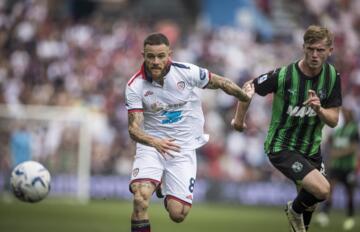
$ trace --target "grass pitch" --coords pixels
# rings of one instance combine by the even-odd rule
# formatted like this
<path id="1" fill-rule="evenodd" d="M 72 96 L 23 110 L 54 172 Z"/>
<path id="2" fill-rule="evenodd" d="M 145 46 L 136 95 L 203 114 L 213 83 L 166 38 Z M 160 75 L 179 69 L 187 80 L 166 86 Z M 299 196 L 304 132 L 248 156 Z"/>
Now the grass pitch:
<path id="1" fill-rule="evenodd" d="M 34 204 L 23 203 L 15 200 L 11 203 L 4 203 L 0 201 L 0 232 L 130 232 L 130 215 L 132 210 L 132 206 L 130 202 L 110 200 L 101 200 L 93 201 L 87 205 L 71 204 L 61 200 L 47 199 L 42 202 Z M 253 207 L 236 205 L 196 203 L 184 223 L 177 224 L 170 221 L 166 212 L 161 203 L 152 203 L 150 212 L 152 231 L 157 232 L 227 232 L 231 231 L 250 232 L 287 232 L 288 230 L 286 218 L 282 208 L 270 207 Z M 331 225 L 326 228 L 321 228 L 313 224 L 310 232 L 337 232 L 342 231 L 342 223 L 344 219 L 343 213 L 335 210 L 331 215 Z M 359 231 L 360 217 L 357 215 L 356 220 L 357 224 L 353 231 Z"/>

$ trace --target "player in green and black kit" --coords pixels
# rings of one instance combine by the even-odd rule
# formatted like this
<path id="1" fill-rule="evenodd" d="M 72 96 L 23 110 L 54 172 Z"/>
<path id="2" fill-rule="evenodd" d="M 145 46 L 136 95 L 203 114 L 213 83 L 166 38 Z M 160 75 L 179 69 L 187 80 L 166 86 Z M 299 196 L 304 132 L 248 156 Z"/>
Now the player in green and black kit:
<path id="1" fill-rule="evenodd" d="M 248 90 L 254 88 L 255 92 L 262 96 L 273 93 L 272 117 L 265 143 L 265 150 L 273 166 L 294 182 L 298 188 L 298 196 L 292 201 L 288 202 L 286 210 L 291 232 L 304 232 L 308 227 L 313 212 L 317 203 L 324 201 L 330 194 L 330 184 L 324 176 L 324 169 L 320 149 L 322 128 L 326 124 L 331 127 L 335 127 L 338 122 L 340 106 L 342 102 L 340 78 L 334 67 L 326 62 L 333 49 L 332 44 L 333 38 L 331 33 L 328 29 L 317 26 L 311 26 L 305 31 L 303 47 L 304 57 L 293 63 L 260 76 L 253 80 L 246 83 L 243 88 Z M 241 131 L 246 127 L 244 119 L 249 104 L 239 102 L 232 124 L 235 129 Z"/>
<path id="2" fill-rule="evenodd" d="M 360 139 L 359 138 L 358 126 L 356 121 L 355 121 L 353 113 L 350 107 L 343 107 L 342 110 L 344 118 L 344 125 L 336 129 L 334 134 L 330 138 L 329 144 L 330 148 L 329 153 L 330 157 L 330 165 L 329 178 L 332 189 L 337 182 L 344 184 L 347 202 L 346 207 L 346 212 L 347 218 L 344 222 L 343 227 L 344 230 L 350 230 L 355 226 L 354 213 L 354 190 L 356 182 L 356 175 L 357 153 Z M 325 226 L 329 223 L 328 215 L 332 202 L 331 196 L 324 204 L 322 210 L 317 216 L 317 220 L 320 225 Z"/>

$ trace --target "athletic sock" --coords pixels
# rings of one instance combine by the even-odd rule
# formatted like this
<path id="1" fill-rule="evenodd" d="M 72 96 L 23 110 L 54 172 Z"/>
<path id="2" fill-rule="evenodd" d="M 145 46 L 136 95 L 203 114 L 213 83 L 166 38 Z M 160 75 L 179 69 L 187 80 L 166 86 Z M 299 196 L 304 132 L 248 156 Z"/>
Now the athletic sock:
<path id="1" fill-rule="evenodd" d="M 312 215 L 314 211 L 312 209 L 310 210 L 305 210 L 303 213 L 303 219 L 306 231 L 307 230 L 309 229 L 309 227 L 311 221 Z"/>
<path id="2" fill-rule="evenodd" d="M 150 224 L 149 220 L 131 220 L 131 232 L 151 232 L 150 225 Z"/>
<path id="3" fill-rule="evenodd" d="M 308 208 L 314 205 L 319 202 L 322 202 L 323 200 L 318 199 L 314 196 L 308 192 L 304 189 L 301 189 L 294 201 L 293 200 L 292 208 L 296 213 L 301 214 Z"/>
<path id="4" fill-rule="evenodd" d="M 346 216 L 348 217 L 352 217 L 354 214 L 354 187 L 348 184 L 345 185 L 346 189 L 346 199 L 347 197 L 346 206 Z"/>
<path id="5" fill-rule="evenodd" d="M 353 199 L 348 196 L 349 200 L 348 198 L 347 207 L 347 215 L 348 217 L 352 217 L 354 214 L 354 206 Z"/>

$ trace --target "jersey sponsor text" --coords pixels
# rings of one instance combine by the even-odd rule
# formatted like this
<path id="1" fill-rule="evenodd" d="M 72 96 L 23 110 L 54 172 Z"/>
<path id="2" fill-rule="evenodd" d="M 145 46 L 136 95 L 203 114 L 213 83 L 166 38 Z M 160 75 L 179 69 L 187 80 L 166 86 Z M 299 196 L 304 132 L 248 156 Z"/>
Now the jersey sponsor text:
<path id="1" fill-rule="evenodd" d="M 303 118 L 303 117 L 307 116 L 311 117 L 316 116 L 316 113 L 311 107 L 307 106 L 301 106 L 303 107 L 289 105 L 287 110 L 287 114 L 294 117 L 299 117 Z"/>

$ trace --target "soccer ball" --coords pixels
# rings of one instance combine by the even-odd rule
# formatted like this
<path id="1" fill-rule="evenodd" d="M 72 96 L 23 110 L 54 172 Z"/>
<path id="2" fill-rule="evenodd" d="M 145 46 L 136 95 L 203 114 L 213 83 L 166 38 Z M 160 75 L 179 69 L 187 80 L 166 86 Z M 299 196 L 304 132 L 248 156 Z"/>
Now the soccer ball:
<path id="1" fill-rule="evenodd" d="M 11 174 L 10 182 L 12 191 L 15 196 L 21 201 L 34 203 L 43 200 L 48 194 L 50 190 L 50 185 L 51 177 L 49 171 L 41 164 L 37 162 L 33 161 L 26 161 L 17 165 L 13 170 Z"/>

